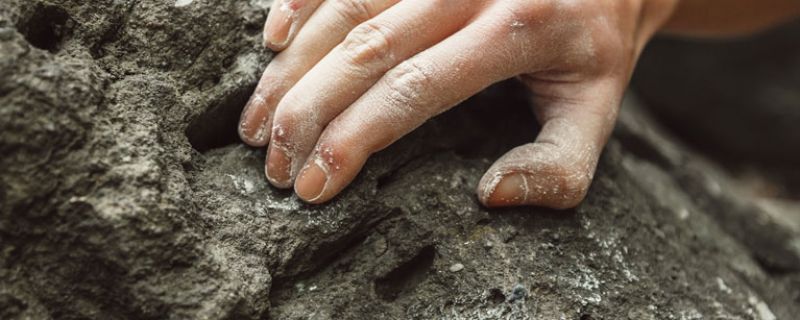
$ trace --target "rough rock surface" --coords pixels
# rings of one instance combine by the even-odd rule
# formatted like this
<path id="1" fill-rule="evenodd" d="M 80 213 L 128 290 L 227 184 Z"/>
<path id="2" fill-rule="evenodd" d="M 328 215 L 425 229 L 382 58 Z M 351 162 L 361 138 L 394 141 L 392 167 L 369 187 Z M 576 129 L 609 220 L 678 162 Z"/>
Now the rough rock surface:
<path id="1" fill-rule="evenodd" d="M 479 205 L 472 193 L 479 178 L 495 158 L 513 146 L 531 140 L 536 133 L 523 91 L 514 83 L 499 84 L 431 122 L 372 159 L 355 183 L 333 202 L 322 206 L 307 206 L 290 194 L 270 188 L 263 177 L 263 150 L 247 148 L 235 139 L 237 115 L 271 54 L 260 48 L 260 29 L 269 1 L 65 0 L 7 0 L 0 3 L 0 303 L 0 319 L 410 319 L 790 319 L 800 311 L 800 278 L 797 266 L 797 229 L 780 219 L 770 220 L 783 234 L 759 237 L 743 236 L 719 219 L 727 217 L 747 227 L 748 201 L 722 169 L 693 152 L 659 128 L 633 98 L 627 100 L 620 126 L 605 153 L 587 201 L 572 211 L 554 211 L 537 208 L 487 210 Z M 764 225 L 755 224 L 747 232 L 764 231 Z M 787 212 L 774 206 L 759 213 Z"/>

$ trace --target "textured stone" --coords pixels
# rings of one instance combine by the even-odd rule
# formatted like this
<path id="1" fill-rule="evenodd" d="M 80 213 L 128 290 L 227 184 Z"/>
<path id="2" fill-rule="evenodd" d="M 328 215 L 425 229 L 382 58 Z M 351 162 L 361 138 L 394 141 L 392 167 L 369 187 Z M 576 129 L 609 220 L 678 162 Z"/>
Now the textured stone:
<path id="1" fill-rule="evenodd" d="M 370 160 L 353 185 L 329 204 L 308 206 L 289 193 L 270 188 L 263 175 L 264 151 L 243 146 L 234 134 L 238 113 L 271 54 L 260 48 L 260 29 L 269 1 L 128 1 L 10 0 L 0 3 L 0 221 L 0 319 L 47 319 L 361 319 L 500 318 L 523 319 L 690 319 L 697 318 L 758 319 L 768 313 L 785 320 L 797 314 L 800 283 L 796 273 L 770 273 L 753 257 L 758 245 L 730 235 L 713 209 L 727 188 L 687 187 L 700 180 L 680 175 L 683 164 L 704 161 L 665 132 L 630 98 L 619 129 L 605 152 L 587 200 L 575 210 L 557 211 L 535 208 L 487 210 L 474 197 L 475 184 L 494 159 L 513 146 L 532 140 L 536 132 L 522 87 L 510 82 L 497 85 L 432 121 Z M 459 272 L 448 271 L 456 263 L 464 266 Z M 699 168 L 717 168 L 710 161 Z"/>

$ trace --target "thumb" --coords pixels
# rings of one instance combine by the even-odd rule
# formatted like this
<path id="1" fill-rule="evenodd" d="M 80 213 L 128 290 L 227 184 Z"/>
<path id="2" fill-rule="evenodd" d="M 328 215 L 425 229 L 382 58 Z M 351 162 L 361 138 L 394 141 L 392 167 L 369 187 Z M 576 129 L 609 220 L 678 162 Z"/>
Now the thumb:
<path id="1" fill-rule="evenodd" d="M 601 81 L 595 84 L 555 84 L 556 88 L 548 88 L 547 92 L 576 92 L 567 99 L 553 98 L 564 95 L 549 95 L 545 98 L 534 98 L 536 114 L 543 126 L 535 142 L 516 147 L 497 160 L 488 170 L 479 183 L 477 192 L 480 202 L 489 207 L 532 205 L 561 209 L 575 207 L 583 200 L 591 183 L 600 154 L 613 127 L 622 92 L 614 81 Z M 533 85 L 534 92 L 542 88 Z"/>

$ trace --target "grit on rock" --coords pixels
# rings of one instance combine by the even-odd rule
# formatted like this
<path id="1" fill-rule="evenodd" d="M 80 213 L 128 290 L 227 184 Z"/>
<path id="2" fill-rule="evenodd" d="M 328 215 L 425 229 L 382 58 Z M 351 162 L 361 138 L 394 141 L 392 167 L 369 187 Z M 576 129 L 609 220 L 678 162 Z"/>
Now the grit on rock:
<path id="1" fill-rule="evenodd" d="M 270 188 L 263 174 L 264 151 L 245 147 L 235 136 L 237 117 L 272 53 L 261 48 L 261 29 L 270 1 L 200 0 L 5 0 L 0 3 L 0 311 L 0 319 L 696 319 L 791 319 L 800 312 L 800 231 L 795 200 L 771 201 L 754 194 L 726 169 L 708 160 L 663 130 L 632 95 L 626 101 L 618 129 L 607 148 L 586 201 L 575 210 L 555 211 L 537 208 L 486 210 L 474 197 L 475 184 L 494 159 L 512 147 L 533 139 L 537 133 L 524 90 L 513 82 L 499 84 L 435 119 L 372 159 L 354 184 L 333 202 L 320 206 L 305 205 L 290 193 Z M 639 83 L 648 103 L 665 95 L 645 75 Z M 800 58 L 798 43 L 777 37 L 772 42 Z M 797 106 L 800 98 L 786 92 L 777 102 Z"/>

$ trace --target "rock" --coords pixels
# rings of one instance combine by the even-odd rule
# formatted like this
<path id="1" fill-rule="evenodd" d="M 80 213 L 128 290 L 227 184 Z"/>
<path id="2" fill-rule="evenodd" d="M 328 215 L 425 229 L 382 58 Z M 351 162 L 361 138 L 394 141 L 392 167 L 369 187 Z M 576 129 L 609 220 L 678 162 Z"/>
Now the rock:
<path id="1" fill-rule="evenodd" d="M 691 202 L 700 208 L 675 206 L 674 213 L 681 219 L 690 219 L 691 212 L 699 210 L 710 214 L 730 234 L 735 237 L 753 253 L 759 261 L 770 269 L 795 271 L 800 271 L 800 202 L 753 196 L 721 168 L 710 163 L 708 159 L 695 152 L 670 135 L 642 110 L 636 96 L 630 95 L 622 106 L 625 110 L 620 117 L 616 135 L 626 144 L 633 147 L 632 151 L 666 171 L 678 185 L 686 190 L 693 198 Z M 664 192 L 656 200 L 667 206 L 683 202 L 675 197 L 682 195 Z M 662 189 L 664 184 L 652 179 L 652 173 L 643 173 L 644 183 L 654 190 Z"/>
<path id="2" fill-rule="evenodd" d="M 452 272 L 456 272 L 460 271 L 464 269 L 464 265 L 460 263 L 456 263 L 456 264 L 451 265 L 449 269 Z"/>
<path id="3" fill-rule="evenodd" d="M 730 235 L 714 204 L 725 203 L 726 186 L 686 188 L 694 183 L 675 169 L 700 157 L 660 130 L 641 131 L 658 126 L 643 110 L 637 127 L 624 120 L 603 156 L 587 200 L 576 209 L 563 211 L 529 208 L 489 210 L 480 206 L 473 192 L 481 175 L 502 152 L 536 137 L 524 90 L 515 82 L 500 83 L 432 121 L 370 160 L 354 184 L 333 202 L 319 206 L 306 205 L 291 194 L 271 188 L 262 175 L 264 151 L 243 146 L 235 134 L 237 116 L 271 54 L 260 48 L 260 31 L 268 1 L 134 1 L 8 0 L 0 3 L 0 29 L 14 29 L 0 37 L 0 241 L 0 318 L 198 319 L 322 319 L 427 318 L 608 319 L 630 314 L 665 319 L 691 316 L 748 319 L 767 310 L 779 319 L 789 319 L 799 311 L 796 301 L 800 286 L 795 273 L 774 273 L 754 258 L 758 245 Z M 460 261 L 469 261 L 470 268 L 446 272 Z"/>
<path id="4" fill-rule="evenodd" d="M 513 287 L 513 288 L 508 296 L 508 300 L 509 302 L 513 302 L 518 300 L 523 299 L 528 295 L 527 291 L 523 285 L 519 284 L 518 284 Z"/>
<path id="5" fill-rule="evenodd" d="M 653 150 L 638 149 L 678 178 L 679 184 L 695 196 L 695 202 L 718 220 L 725 230 L 749 248 L 762 264 L 773 270 L 800 272 L 800 171 L 796 170 L 800 159 L 800 132 L 795 124 L 800 120 L 800 92 L 796 89 L 800 79 L 800 45 L 796 40 L 800 32 L 800 21 L 794 21 L 765 34 L 736 41 L 696 42 L 665 37 L 653 42 L 641 59 L 633 84 L 641 100 L 648 105 L 655 115 L 672 129 L 675 136 L 664 140 L 665 133 L 650 134 L 651 129 L 642 127 L 645 122 L 624 118 L 633 116 L 623 114 L 622 138 L 642 146 L 653 145 Z M 703 156 L 696 152 L 690 157 L 678 155 L 702 149 Z M 643 139 L 650 140 L 646 143 L 636 142 Z"/>

